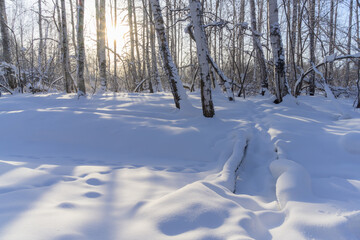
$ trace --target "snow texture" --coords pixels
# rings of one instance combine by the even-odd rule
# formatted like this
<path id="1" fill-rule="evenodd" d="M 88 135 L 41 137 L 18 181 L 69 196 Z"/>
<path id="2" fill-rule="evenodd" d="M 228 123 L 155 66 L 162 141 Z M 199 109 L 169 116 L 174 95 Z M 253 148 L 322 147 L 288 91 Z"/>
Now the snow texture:
<path id="1" fill-rule="evenodd" d="M 0 164 L 0 239 L 9 240 L 71 240 L 125 239 L 130 240 L 155 239 L 203 240 L 216 239 L 254 239 L 258 240 L 283 239 L 295 239 L 353 240 L 360 239 L 360 113 L 352 108 L 352 100 L 301 96 L 297 98 L 285 97 L 281 104 L 275 105 L 271 96 L 238 99 L 232 104 L 220 93 L 213 95 L 217 113 L 213 119 L 201 117 L 200 95 L 193 93 L 188 96 L 196 112 L 181 111 L 173 107 L 173 96 L 167 93 L 147 94 L 108 94 L 78 97 L 76 94 L 6 95 L 0 98 L 1 107 Z M 339 119 L 338 107 L 334 105 L 334 100 L 351 117 Z"/>

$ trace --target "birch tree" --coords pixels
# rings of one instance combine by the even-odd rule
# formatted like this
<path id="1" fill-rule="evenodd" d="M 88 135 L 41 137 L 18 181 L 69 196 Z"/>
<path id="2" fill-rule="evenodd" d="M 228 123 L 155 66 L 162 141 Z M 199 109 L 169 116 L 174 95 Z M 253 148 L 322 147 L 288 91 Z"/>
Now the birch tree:
<path id="1" fill-rule="evenodd" d="M 356 17 L 356 28 L 357 46 L 359 50 L 360 48 L 360 18 L 359 20 L 360 14 L 359 16 L 360 1 L 358 0 L 355 7 Z M 356 108 L 360 108 L 360 59 L 358 59 L 357 62 L 357 79 L 356 83 L 357 89 L 357 99 Z"/>
<path id="2" fill-rule="evenodd" d="M 150 29 L 150 43 L 151 51 L 152 67 L 152 71 L 154 75 L 156 91 L 159 92 L 163 91 L 163 90 L 159 74 L 157 64 L 156 48 L 155 43 L 155 30 L 154 25 L 155 24 L 151 24 Z M 150 22 L 152 23 L 153 21 L 153 16 L 150 0 L 149 1 L 149 14 Z"/>
<path id="3" fill-rule="evenodd" d="M 334 2 L 336 0 L 331 0 L 330 7 L 330 15 L 329 32 L 329 55 L 333 55 L 334 53 L 334 7 L 335 9 Z M 329 65 L 329 68 L 328 77 L 331 81 L 333 74 L 333 63 L 332 61 Z"/>
<path id="4" fill-rule="evenodd" d="M 264 95 L 268 88 L 268 78 L 266 66 L 266 62 L 263 50 L 261 43 L 261 38 L 260 40 L 261 35 L 258 30 L 257 27 L 256 19 L 255 2 L 254 0 L 250 0 L 250 5 L 251 25 L 252 33 L 253 45 L 255 49 L 256 53 L 256 60 L 259 67 L 260 76 L 261 82 L 261 94 Z"/>
<path id="5" fill-rule="evenodd" d="M 62 43 L 61 47 L 62 57 L 62 69 L 64 80 L 65 91 L 68 93 L 72 93 L 72 85 L 70 73 L 69 54 L 68 41 L 67 28 L 66 15 L 66 11 L 65 0 L 60 0 L 61 2 L 61 31 L 62 29 L 61 35 Z"/>
<path id="6" fill-rule="evenodd" d="M 106 56 L 105 39 L 106 27 L 105 6 L 105 0 L 100 0 L 98 25 L 99 29 L 98 30 L 99 34 L 98 53 L 98 60 L 100 76 L 100 92 L 106 92 L 107 88 L 106 64 Z"/>
<path id="7" fill-rule="evenodd" d="M 275 103 L 281 103 L 283 98 L 288 92 L 286 81 L 285 70 L 285 59 L 282 41 L 280 27 L 278 19 L 278 11 L 277 0 L 268 0 L 269 8 L 269 14 L 270 36 L 271 44 L 273 57 L 274 67 L 275 67 L 274 72 L 275 88 L 277 100 L 276 98 Z"/>
<path id="8" fill-rule="evenodd" d="M 315 58 L 315 0 L 309 0 L 309 41 L 310 41 L 309 45 L 310 62 L 310 66 L 315 64 L 316 59 Z M 312 72 L 310 76 L 309 88 L 309 92 L 310 96 L 314 96 L 315 92 L 315 72 Z"/>
<path id="9" fill-rule="evenodd" d="M 77 14 L 78 12 L 77 21 L 77 49 L 78 47 L 77 54 L 77 77 L 78 91 L 78 95 L 81 96 L 86 94 L 86 91 L 84 77 L 85 52 L 84 43 L 84 4 L 85 0 L 78 0 L 78 5 Z"/>
<path id="10" fill-rule="evenodd" d="M 348 33 L 347 50 L 347 54 L 350 55 L 351 53 L 351 40 L 353 36 L 352 35 L 352 26 L 353 8 L 353 0 L 350 0 L 349 7 L 349 18 Z M 350 82 L 350 61 L 347 61 L 346 64 L 346 69 L 345 78 L 346 86 L 348 86 Z"/>
<path id="11" fill-rule="evenodd" d="M 207 57 L 208 57 L 208 50 L 207 41 L 203 24 L 201 4 L 198 0 L 189 0 L 190 13 L 192 25 L 194 29 L 194 36 L 196 43 L 197 52 L 198 60 L 200 71 L 200 76 L 201 84 L 200 82 L 201 90 L 201 96 L 203 115 L 206 117 L 214 117 L 215 113 L 214 107 L 212 99 L 211 88 L 210 69 Z"/>
<path id="12" fill-rule="evenodd" d="M 132 83 L 133 87 L 132 88 L 135 86 L 137 81 L 138 81 L 137 76 L 137 71 L 135 63 L 135 42 L 134 33 L 133 14 L 133 0 L 127 0 L 128 8 L 128 23 L 129 27 L 130 43 L 130 61 L 129 65 L 130 67 L 130 71 L 132 75 L 133 79 Z"/>
<path id="13" fill-rule="evenodd" d="M 42 0 L 38 0 L 38 19 L 39 35 L 38 58 L 38 62 L 39 80 L 40 88 L 43 88 L 43 58 L 42 60 L 43 52 L 43 39 L 42 20 Z"/>
<path id="14" fill-rule="evenodd" d="M 163 67 L 168 79 L 170 85 L 171 91 L 173 95 L 176 108 L 180 109 L 182 104 L 187 102 L 186 94 L 179 76 L 178 71 L 173 61 L 169 48 L 167 36 L 165 32 L 164 22 L 161 11 L 159 0 L 150 0 L 153 16 L 153 20 L 155 25 L 155 29 L 158 37 L 158 43 L 160 47 L 160 52 L 162 59 Z"/>
<path id="15" fill-rule="evenodd" d="M 3 59 L 5 63 L 10 64 L 12 63 L 11 49 L 10 44 L 10 39 L 8 26 L 7 19 L 6 9 L 5 0 L 0 0 L 0 19 L 1 33 L 2 39 L 3 55 Z M 16 81 L 11 75 L 11 71 L 9 66 L 5 69 L 7 73 L 3 76 L 7 79 L 9 86 L 12 90 L 16 88 Z"/>

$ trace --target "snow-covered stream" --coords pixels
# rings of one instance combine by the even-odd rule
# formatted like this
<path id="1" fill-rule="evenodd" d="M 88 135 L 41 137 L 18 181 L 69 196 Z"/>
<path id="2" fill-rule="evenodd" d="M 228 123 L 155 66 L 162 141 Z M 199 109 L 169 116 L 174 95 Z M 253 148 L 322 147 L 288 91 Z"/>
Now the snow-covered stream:
<path id="1" fill-rule="evenodd" d="M 97 95 L 78 100 L 75 95 L 49 94 L 5 96 L 0 99 L 0 240 L 40 239 L 51 240 L 100 239 L 104 240 L 161 239 L 261 239 L 335 239 L 360 239 L 360 113 L 352 108 L 350 100 L 331 100 L 321 97 L 300 97 L 296 100 L 289 97 L 280 105 L 273 104 L 271 97 L 256 97 L 228 102 L 223 95 L 215 95 L 216 116 L 212 120 L 201 117 L 200 102 L 198 94 L 189 95 L 197 111 L 179 111 L 174 109 L 171 94 L 119 94 Z M 241 161 L 236 177 L 234 171 Z M 247 151 L 243 156 L 246 143 Z"/>

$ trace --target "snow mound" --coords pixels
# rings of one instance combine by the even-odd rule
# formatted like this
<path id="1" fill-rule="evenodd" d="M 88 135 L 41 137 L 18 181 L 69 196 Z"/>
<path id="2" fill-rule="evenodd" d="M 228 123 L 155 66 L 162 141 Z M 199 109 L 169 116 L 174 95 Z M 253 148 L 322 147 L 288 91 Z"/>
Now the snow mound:
<path id="1" fill-rule="evenodd" d="M 230 210 L 237 206 L 232 202 L 221 197 L 201 182 L 195 182 L 161 198 L 144 205 L 136 214 L 136 218 L 141 219 L 144 227 L 142 232 L 139 232 L 139 237 L 144 235 L 144 231 L 149 234 L 156 229 L 163 236 L 175 236 L 182 237 L 186 236 L 187 237 L 182 239 L 206 239 L 205 234 L 203 237 L 199 237 L 204 234 L 203 228 L 209 231 L 221 227 L 230 215 Z M 133 239 L 137 239 L 136 235 Z"/>
<path id="2" fill-rule="evenodd" d="M 137 223 L 126 229 L 130 232 L 123 234 L 129 239 L 142 239 L 143 236 L 155 236 L 151 239 L 195 239 L 199 240 L 244 239 L 270 239 L 270 234 L 258 215 L 244 208 L 236 202 L 233 194 L 224 186 L 213 184 L 203 181 L 199 181 L 190 184 L 159 199 L 150 202 L 140 207 L 134 218 Z M 136 231 L 131 228 L 138 228 L 141 223 L 141 231 Z M 275 220 L 273 216 L 269 216 L 272 223 Z"/>
<path id="3" fill-rule="evenodd" d="M 306 169 L 299 164 L 293 161 L 285 159 L 274 160 L 270 165 L 270 170 L 273 176 L 273 177 L 277 179 L 276 184 L 276 196 L 279 204 L 281 208 L 284 208 L 288 201 L 301 201 L 311 196 L 311 179 L 309 174 Z"/>
<path id="4" fill-rule="evenodd" d="M 214 183 L 217 184 L 221 185 L 233 192 L 235 191 L 236 172 L 233 170 L 237 170 L 237 169 L 240 165 L 244 157 L 247 145 L 248 142 L 251 137 L 251 133 L 244 131 L 239 131 L 235 137 L 235 141 L 233 147 L 232 152 L 230 156 L 224 165 L 224 166 L 221 172 L 216 177 Z"/>
<path id="5" fill-rule="evenodd" d="M 360 154 L 360 132 L 349 132 L 341 137 L 340 140 L 340 145 L 348 152 L 354 154 Z"/>

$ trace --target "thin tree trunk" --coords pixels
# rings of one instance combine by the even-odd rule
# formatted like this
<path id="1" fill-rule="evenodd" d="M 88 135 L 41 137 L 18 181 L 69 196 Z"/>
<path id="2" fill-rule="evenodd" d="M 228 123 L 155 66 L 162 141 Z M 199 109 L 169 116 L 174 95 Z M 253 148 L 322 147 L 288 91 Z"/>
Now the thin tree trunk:
<path id="1" fill-rule="evenodd" d="M 334 34 L 334 7 L 335 9 L 334 2 L 336 0 L 331 0 L 330 7 L 330 15 L 329 32 L 329 55 L 333 55 L 334 53 L 334 38 L 333 40 Z M 333 76 L 333 62 L 332 62 L 330 63 L 329 64 L 328 79 L 331 80 L 332 80 Z"/>
<path id="2" fill-rule="evenodd" d="M 11 64 L 12 62 L 11 50 L 10 43 L 10 39 L 8 27 L 7 22 L 7 18 L 5 0 L 0 0 L 0 16 L 1 34 L 2 38 L 3 54 L 3 59 L 7 64 Z M 11 72 L 10 67 L 5 75 L 5 76 L 11 89 L 15 89 L 17 85 L 16 84 L 16 79 L 11 76 Z"/>
<path id="3" fill-rule="evenodd" d="M 69 67 L 69 54 L 68 43 L 67 28 L 66 15 L 66 11 L 65 0 L 60 0 L 61 2 L 61 11 L 62 41 L 62 67 L 64 79 L 64 82 L 65 90 L 68 94 L 72 92 L 72 86 L 70 72 Z"/>
<path id="4" fill-rule="evenodd" d="M 38 0 L 38 20 L 39 34 L 38 59 L 39 80 L 39 86 L 42 90 L 43 86 L 43 59 L 42 61 L 43 53 L 43 39 L 42 20 L 42 14 L 41 16 L 42 10 L 42 0 Z"/>
<path id="5" fill-rule="evenodd" d="M 105 38 L 106 28 L 105 7 L 105 0 L 100 0 L 99 17 L 99 35 L 100 33 L 99 40 L 99 57 L 98 61 L 99 61 L 100 82 L 101 87 L 100 91 L 103 92 L 101 93 L 106 92 L 107 88 L 106 64 L 106 57 Z"/>
<path id="6" fill-rule="evenodd" d="M 87 94 L 86 93 L 86 91 L 84 77 L 84 69 L 85 57 L 84 36 L 84 4 L 85 0 L 78 0 L 78 4 L 77 33 L 77 48 L 78 46 L 77 55 L 77 76 L 78 94 L 79 96 Z"/>
<path id="7" fill-rule="evenodd" d="M 316 64 L 315 53 L 316 49 L 315 48 L 315 0 L 309 0 L 309 31 L 310 45 L 309 49 L 310 53 L 310 65 L 314 64 L 315 65 Z M 314 96 L 315 92 L 315 72 L 313 72 L 310 74 L 309 91 L 310 96 Z"/>
<path id="8" fill-rule="evenodd" d="M 159 0 L 150 0 L 153 16 L 154 23 L 158 38 L 158 42 L 160 46 L 160 51 L 165 72 L 168 77 L 169 84 L 173 95 L 176 108 L 180 108 L 182 104 L 188 102 L 185 91 L 182 85 L 178 71 L 173 61 L 170 51 L 167 37 L 165 33 L 164 21 L 162 16 L 161 9 L 159 2 Z"/>
<path id="9" fill-rule="evenodd" d="M 355 6 L 356 14 L 356 27 L 357 45 L 358 49 L 360 49 L 360 22 L 359 15 L 360 1 L 357 1 L 356 8 Z M 360 108 L 360 58 L 357 62 L 357 79 L 356 83 L 357 87 L 357 101 L 356 108 Z"/>
<path id="10" fill-rule="evenodd" d="M 293 83 L 295 83 L 297 79 L 297 69 L 295 60 L 296 58 L 296 40 L 297 34 L 296 36 L 297 31 L 298 13 L 298 0 L 293 0 L 293 8 L 292 21 L 290 43 L 291 43 L 290 56 L 290 62 L 292 70 L 290 72 L 290 78 L 292 79 Z M 302 33 L 297 33 L 300 34 Z"/>
<path id="11" fill-rule="evenodd" d="M 153 71 L 156 87 L 156 91 L 159 92 L 163 91 L 163 90 L 159 74 L 157 64 L 157 60 L 155 42 L 155 31 L 154 24 L 151 24 L 150 27 L 150 37 L 151 53 L 152 73 Z M 149 12 L 150 22 L 153 23 L 153 16 L 151 4 L 149 0 Z"/>
<path id="12" fill-rule="evenodd" d="M 256 61 L 259 68 L 259 72 L 261 81 L 261 94 L 264 96 L 268 88 L 268 79 L 266 66 L 266 62 L 264 54 L 261 43 L 260 34 L 257 29 L 256 18 L 255 6 L 255 2 L 254 0 L 250 0 L 250 9 L 251 21 L 252 35 L 253 43 L 256 53 Z"/>
<path id="13" fill-rule="evenodd" d="M 348 55 L 352 54 L 351 53 L 351 48 L 352 30 L 352 26 L 353 8 L 353 0 L 350 0 L 349 11 L 349 19 L 348 34 L 347 51 Z M 349 86 L 350 82 L 350 61 L 347 61 L 346 64 L 346 71 L 345 76 L 346 86 Z"/>
<path id="14" fill-rule="evenodd" d="M 130 42 L 130 71 L 132 75 L 133 79 L 132 85 L 131 88 L 134 89 L 138 80 L 137 77 L 137 73 L 135 61 L 135 46 L 134 33 L 133 14 L 133 10 L 132 3 L 133 5 L 133 0 L 129 0 L 127 1 L 128 5 L 128 22 L 129 26 Z"/>
<path id="15" fill-rule="evenodd" d="M 77 54 L 76 50 L 77 52 L 76 39 L 75 22 L 74 18 L 73 1 L 74 0 L 69 0 L 70 6 L 70 12 L 72 31 L 72 40 L 74 47 L 75 51 L 75 55 L 77 55 Z M 76 0 L 78 1 L 80 0 Z"/>
<path id="16" fill-rule="evenodd" d="M 141 68 L 142 70 L 141 62 L 139 46 L 138 32 L 137 21 L 136 12 L 135 1 L 133 1 L 133 6 L 132 4 L 133 10 L 133 14 L 134 22 L 133 20 L 134 28 L 135 45 L 137 60 L 136 58 L 136 62 L 138 66 L 139 67 L 135 68 L 138 73 L 140 73 L 136 75 L 141 75 Z M 145 76 L 141 76 L 139 77 L 143 77 Z"/>
<path id="17" fill-rule="evenodd" d="M 276 94 L 277 100 L 276 98 L 275 103 L 281 103 L 284 96 L 288 93 L 285 72 L 285 59 L 282 41 L 280 27 L 278 19 L 278 11 L 277 0 L 269 0 L 269 16 L 270 32 L 271 44 L 272 48 L 273 60 L 275 68 L 274 75 Z"/>
<path id="18" fill-rule="evenodd" d="M 207 41 L 203 24 L 202 16 L 201 3 L 197 0 L 189 0 L 191 20 L 194 28 L 194 36 L 196 43 L 197 49 L 198 61 L 200 69 L 201 87 L 201 95 L 203 115 L 206 117 L 214 117 L 215 113 L 211 92 L 211 87 L 210 70 L 207 57 L 208 55 L 208 50 Z"/>
<path id="19" fill-rule="evenodd" d="M 115 92 L 118 92 L 119 86 L 118 87 L 117 76 L 117 41 L 115 37 L 114 40 L 114 53 L 113 57 L 114 65 L 114 78 L 113 87 Z M 114 28 L 116 31 L 117 27 L 117 0 L 114 0 Z"/>

